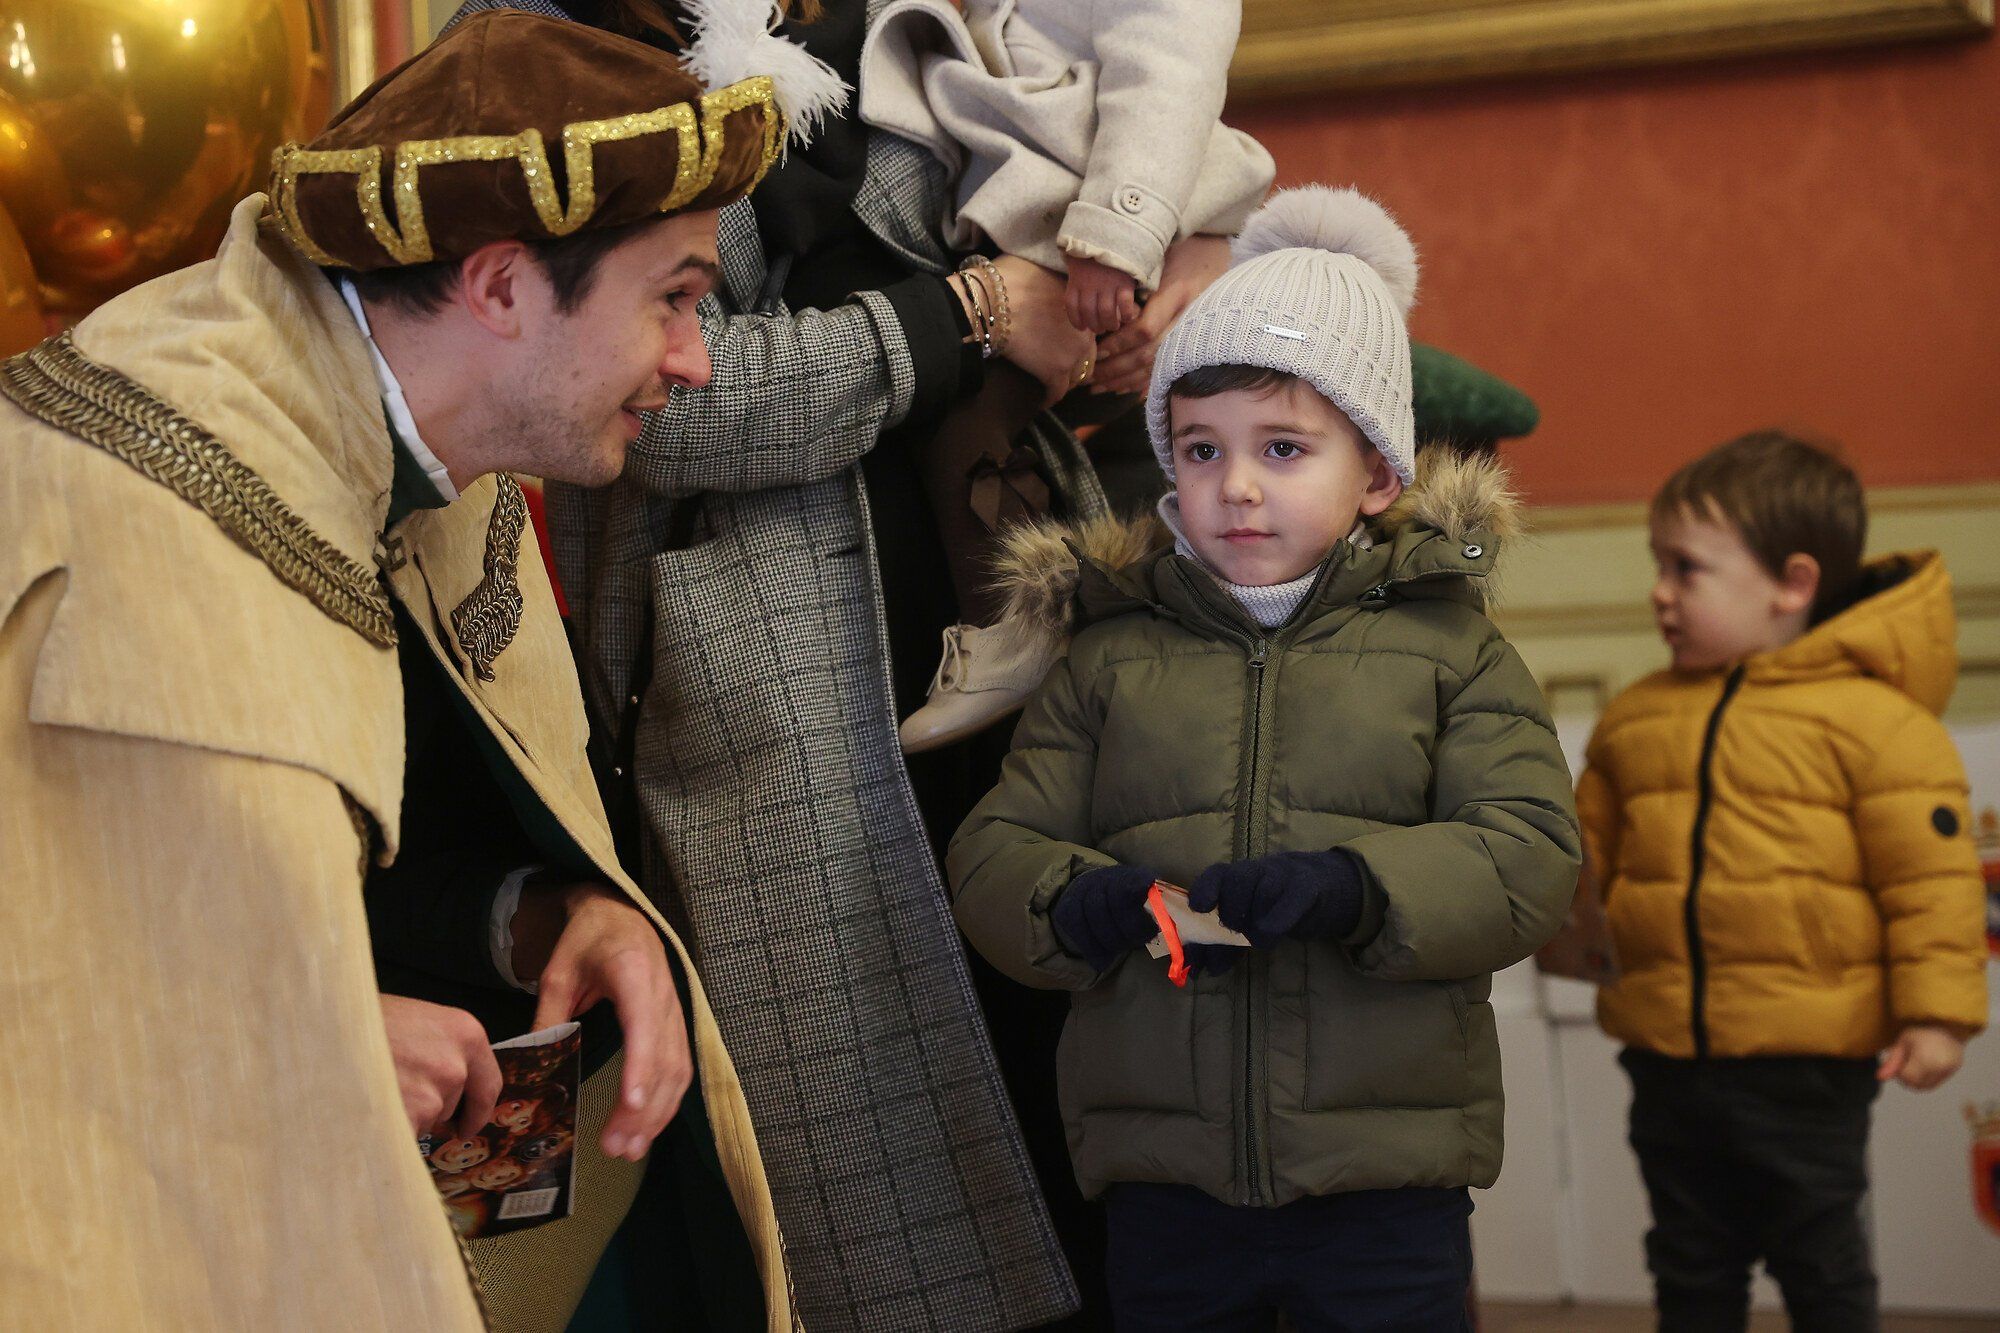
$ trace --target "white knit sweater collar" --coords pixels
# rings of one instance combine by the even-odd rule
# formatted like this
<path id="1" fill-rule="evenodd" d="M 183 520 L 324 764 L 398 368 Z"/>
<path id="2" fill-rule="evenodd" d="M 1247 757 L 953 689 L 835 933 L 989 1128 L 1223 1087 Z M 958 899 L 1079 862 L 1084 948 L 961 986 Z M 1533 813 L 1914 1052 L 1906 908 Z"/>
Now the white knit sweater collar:
<path id="1" fill-rule="evenodd" d="M 1287 622 L 1297 611 L 1317 579 L 1317 567 L 1291 580 L 1279 584 L 1259 586 L 1239 585 L 1226 580 L 1202 559 L 1187 540 L 1182 523 L 1176 493 L 1170 492 L 1159 501 L 1158 512 L 1174 536 L 1176 553 L 1202 569 L 1224 590 L 1230 594 L 1262 628 L 1273 629 Z M 1374 544 L 1363 523 L 1358 520 L 1346 539 L 1358 550 L 1368 550 Z"/>

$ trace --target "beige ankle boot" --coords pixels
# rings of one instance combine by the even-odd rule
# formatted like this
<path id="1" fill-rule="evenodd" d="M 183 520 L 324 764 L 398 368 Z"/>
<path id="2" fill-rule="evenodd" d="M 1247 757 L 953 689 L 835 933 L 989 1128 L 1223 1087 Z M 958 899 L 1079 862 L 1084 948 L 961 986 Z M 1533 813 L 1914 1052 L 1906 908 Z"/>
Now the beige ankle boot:
<path id="1" fill-rule="evenodd" d="M 1047 674 L 1062 648 L 1062 640 L 1024 615 L 1008 615 L 988 627 L 953 625 L 944 631 L 942 660 L 932 683 L 926 704 L 902 723 L 899 732 L 903 753 L 914 754 L 935 749 L 975 734 L 1021 707 Z"/>

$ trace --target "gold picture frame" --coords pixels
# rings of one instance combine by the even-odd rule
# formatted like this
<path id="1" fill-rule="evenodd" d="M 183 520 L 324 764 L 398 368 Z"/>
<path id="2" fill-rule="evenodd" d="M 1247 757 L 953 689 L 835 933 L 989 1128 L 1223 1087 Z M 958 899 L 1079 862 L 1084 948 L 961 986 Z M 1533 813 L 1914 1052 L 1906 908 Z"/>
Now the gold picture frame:
<path id="1" fill-rule="evenodd" d="M 1492 76 L 1654 64 L 1777 51 L 1975 34 L 1993 29 L 1995 0 L 1245 0 L 1242 34 L 1232 71 L 1231 92 L 1244 97 L 1452 82 Z"/>

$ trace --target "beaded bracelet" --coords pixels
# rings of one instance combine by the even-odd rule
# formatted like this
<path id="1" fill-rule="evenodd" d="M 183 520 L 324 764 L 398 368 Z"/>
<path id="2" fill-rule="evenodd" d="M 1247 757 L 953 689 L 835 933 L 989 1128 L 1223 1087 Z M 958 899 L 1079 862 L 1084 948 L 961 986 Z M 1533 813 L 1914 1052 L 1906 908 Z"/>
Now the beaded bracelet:
<path id="1" fill-rule="evenodd" d="M 985 256 L 976 254 L 967 257 L 960 266 L 961 272 L 978 271 L 982 286 L 990 282 L 991 288 L 990 294 L 995 307 L 992 315 L 993 333 L 988 356 L 1003 355 L 1011 335 L 1011 314 L 1005 282 L 993 261 Z"/>

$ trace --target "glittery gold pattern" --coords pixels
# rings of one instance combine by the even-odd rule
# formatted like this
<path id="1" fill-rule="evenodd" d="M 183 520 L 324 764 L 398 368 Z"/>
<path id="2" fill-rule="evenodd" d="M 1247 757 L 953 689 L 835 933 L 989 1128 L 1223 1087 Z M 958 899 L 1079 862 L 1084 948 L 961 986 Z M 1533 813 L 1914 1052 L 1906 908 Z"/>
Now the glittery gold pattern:
<path id="1" fill-rule="evenodd" d="M 573 123 L 563 130 L 564 152 L 570 197 L 564 235 L 580 226 L 595 209 L 594 150 L 598 143 L 628 140 L 644 134 L 673 130 L 678 138 L 675 186 L 660 206 L 661 213 L 676 209 L 699 193 L 699 184 L 682 195 L 684 186 L 695 183 L 701 152 L 693 109 L 685 102 L 655 111 L 604 120 Z"/>
<path id="2" fill-rule="evenodd" d="M 389 249 L 388 235 L 400 246 L 400 237 L 394 237 L 381 203 L 381 151 L 379 147 L 337 150 L 307 150 L 296 144 L 286 144 L 273 154 L 272 194 L 282 229 L 295 246 L 310 260 L 325 267 L 338 264 L 313 241 L 298 212 L 296 185 L 299 175 L 315 173 L 356 175 L 357 206 L 371 232 Z"/>
<path id="3" fill-rule="evenodd" d="M 646 112 L 568 124 L 561 133 L 569 199 L 559 200 L 543 135 L 532 127 L 516 135 L 474 135 L 405 142 L 394 149 L 393 188 L 398 225 L 390 221 L 383 203 L 383 147 L 316 150 L 289 143 L 273 153 L 272 194 L 275 213 L 286 236 L 309 259 L 324 266 L 349 267 L 314 241 L 298 208 L 297 187 L 301 177 L 318 174 L 350 174 L 356 177 L 356 205 L 365 226 L 396 266 L 429 262 L 435 255 L 423 209 L 420 174 L 423 167 L 463 162 L 518 160 L 536 217 L 551 236 L 568 236 L 585 225 L 597 209 L 595 146 L 669 132 L 679 139 L 674 185 L 658 207 L 663 214 L 685 206 L 713 184 L 725 145 L 727 116 L 757 105 L 764 109 L 762 158 L 752 189 L 779 156 L 786 127 L 769 77 L 757 76 L 702 96 L 698 122 L 692 104 L 684 102 Z"/>

